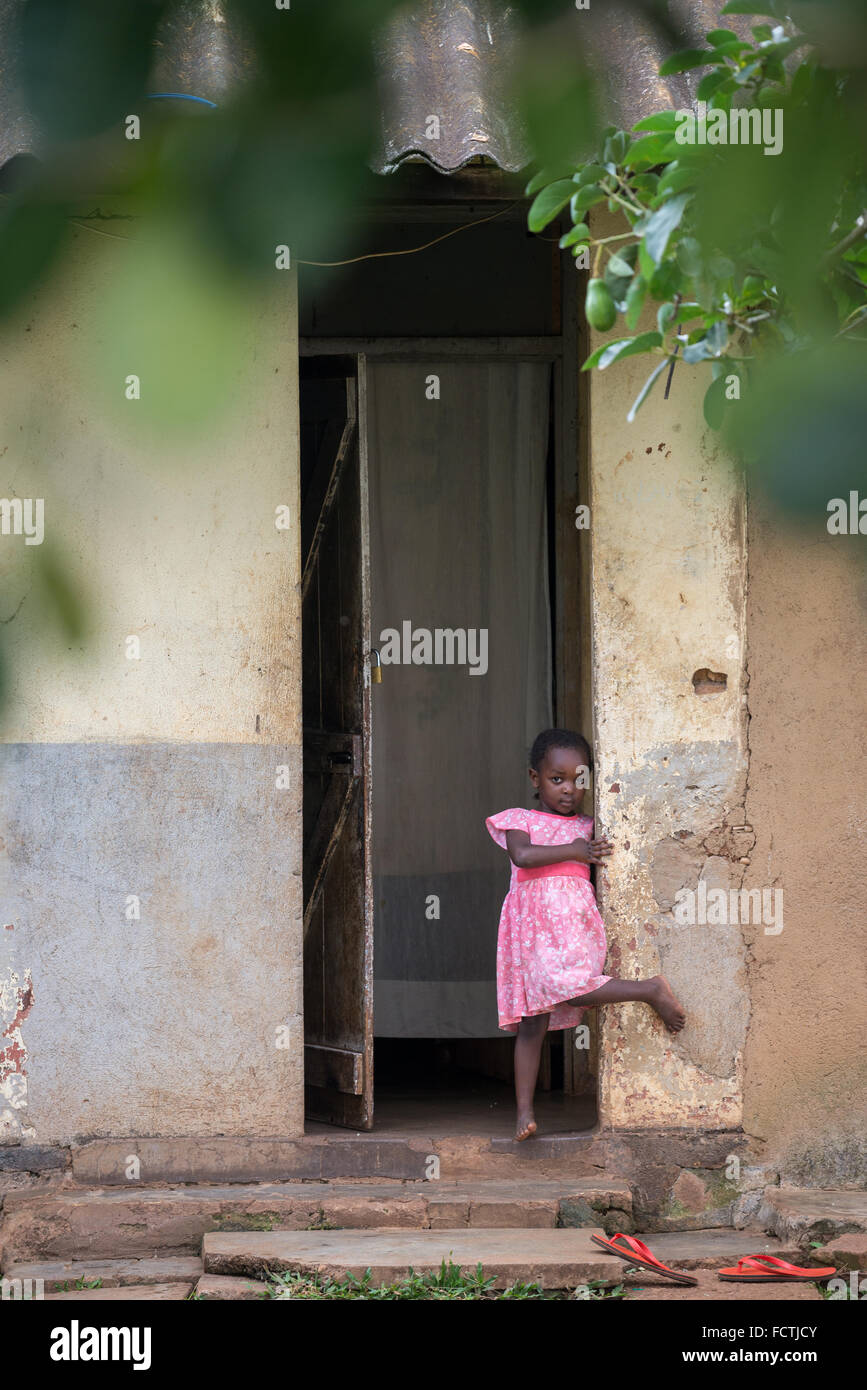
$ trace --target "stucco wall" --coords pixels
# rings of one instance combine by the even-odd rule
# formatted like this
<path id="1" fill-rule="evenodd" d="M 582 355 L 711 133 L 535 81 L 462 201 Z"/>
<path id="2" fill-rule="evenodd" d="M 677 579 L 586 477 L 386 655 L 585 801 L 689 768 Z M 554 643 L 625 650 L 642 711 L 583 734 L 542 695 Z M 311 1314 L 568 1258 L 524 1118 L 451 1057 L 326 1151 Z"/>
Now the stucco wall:
<path id="1" fill-rule="evenodd" d="M 0 490 L 4 496 L 45 498 L 46 545 L 57 543 L 88 602 L 94 629 L 80 651 L 48 637 L 37 600 L 35 548 L 24 554 L 22 537 L 2 536 L 4 649 L 13 663 L 2 731 L 3 906 L 0 929 L 0 1136 L 47 1144 L 86 1135 L 300 1134 L 303 1129 L 301 1003 L 300 688 L 297 341 L 294 275 L 276 274 L 272 293 L 250 305 L 233 385 L 241 405 L 211 425 L 203 420 L 184 439 L 160 435 L 147 420 L 147 390 L 126 408 L 143 426 L 121 427 L 96 404 L 105 384 L 88 380 L 93 360 L 112 361 L 112 345 L 101 305 L 107 277 L 131 248 L 83 229 L 76 231 L 65 278 L 26 304 L 0 345 Z M 136 324 L 119 324 L 118 385 L 136 368 Z M 274 526 L 279 506 L 289 507 L 290 529 Z M 140 656 L 128 659 L 129 636 L 140 638 Z"/>
<path id="2" fill-rule="evenodd" d="M 748 1013 L 745 941 L 740 926 L 676 925 L 672 911 L 678 889 L 740 886 L 751 841 L 743 808 L 746 779 L 746 716 L 744 658 L 745 564 L 744 495 L 741 479 L 704 424 L 700 407 L 706 377 L 680 365 L 667 402 L 660 382 L 631 425 L 625 417 L 652 365 L 642 357 L 594 373 L 590 390 L 590 472 L 597 827 L 614 840 L 616 851 L 599 877 L 599 895 L 609 937 L 608 972 L 626 978 L 666 973 L 689 1015 L 678 1036 L 669 1035 L 648 1006 L 632 1004 L 604 1009 L 600 1064 L 600 1114 L 603 1125 L 720 1128 L 739 1126 L 742 1114 L 743 1052 Z M 707 687 L 692 680 L 703 668 L 727 679 Z M 617 231 L 612 221 L 597 217 L 595 235 Z M 622 321 L 610 335 L 592 335 L 591 347 L 623 333 Z"/>
<path id="3" fill-rule="evenodd" d="M 749 503 L 749 592 L 748 625 L 750 774 L 746 808 L 757 838 L 747 884 L 779 884 L 784 892 L 784 929 L 777 935 L 754 934 L 749 963 L 751 1014 L 745 1069 L 745 1129 L 767 1141 L 769 1150 L 789 1178 L 813 1184 L 863 1181 L 867 1160 L 863 1121 L 867 1099 L 864 1039 L 867 1034 L 867 699 L 867 604 L 862 537 L 828 536 L 824 515 L 800 532 L 789 528 L 755 492 Z"/>

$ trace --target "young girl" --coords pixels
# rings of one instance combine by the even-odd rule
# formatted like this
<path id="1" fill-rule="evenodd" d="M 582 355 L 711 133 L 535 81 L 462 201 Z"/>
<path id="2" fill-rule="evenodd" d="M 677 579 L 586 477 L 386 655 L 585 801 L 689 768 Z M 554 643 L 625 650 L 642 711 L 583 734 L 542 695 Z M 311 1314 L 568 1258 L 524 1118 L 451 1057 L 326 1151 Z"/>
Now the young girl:
<path id="1" fill-rule="evenodd" d="M 533 1101 L 545 1032 L 577 1026 L 586 1007 L 630 1001 L 644 1002 L 654 1008 L 672 1033 L 682 1029 L 686 1015 L 663 975 L 630 982 L 603 974 L 608 942 L 591 883 L 589 865 L 603 863 L 614 848 L 605 837 L 593 839 L 593 818 L 580 814 L 591 748 L 581 734 L 554 728 L 539 734 L 531 750 L 529 774 L 540 803 L 539 810 L 511 809 L 487 818 L 486 825 L 495 842 L 508 851 L 512 864 L 510 886 L 500 916 L 497 959 L 498 1026 L 515 1034 L 516 1139 L 525 1140 L 536 1132 Z"/>

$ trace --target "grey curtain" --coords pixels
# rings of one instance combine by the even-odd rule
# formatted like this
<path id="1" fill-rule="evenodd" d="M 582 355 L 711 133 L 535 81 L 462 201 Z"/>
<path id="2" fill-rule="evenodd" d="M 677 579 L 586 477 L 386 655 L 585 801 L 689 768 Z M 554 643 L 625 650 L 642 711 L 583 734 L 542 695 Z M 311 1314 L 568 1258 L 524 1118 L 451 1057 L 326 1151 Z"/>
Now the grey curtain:
<path id="1" fill-rule="evenodd" d="M 506 361 L 471 363 L 450 361 L 416 364 L 368 363 L 368 428 L 373 646 L 380 646 L 384 630 L 450 630 L 470 636 L 467 664 L 384 664 L 382 684 L 373 686 L 374 1029 L 382 1037 L 497 1037 L 495 963 L 498 916 L 509 878 L 507 857 L 489 840 L 484 817 L 513 805 L 532 805 L 525 758 L 534 734 L 551 723 L 551 655 L 546 522 L 546 463 L 549 423 L 550 364 Z M 482 671 L 480 629 L 487 631 L 487 671 Z M 439 399 L 428 399 L 432 375 L 439 379 Z"/>

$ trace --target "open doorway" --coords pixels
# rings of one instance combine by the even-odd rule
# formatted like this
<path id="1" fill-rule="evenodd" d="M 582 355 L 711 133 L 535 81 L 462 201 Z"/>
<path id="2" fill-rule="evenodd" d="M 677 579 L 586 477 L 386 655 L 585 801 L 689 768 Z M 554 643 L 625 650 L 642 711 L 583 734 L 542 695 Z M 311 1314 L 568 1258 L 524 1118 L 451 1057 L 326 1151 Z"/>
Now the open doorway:
<path id="1" fill-rule="evenodd" d="M 451 251 L 435 272 L 429 259 L 364 262 L 337 281 L 301 272 L 302 487 L 305 491 L 346 422 L 345 383 L 355 384 L 359 495 L 369 491 L 368 512 L 356 527 L 341 522 L 339 547 L 363 545 L 370 564 L 369 615 L 354 669 L 369 703 L 373 751 L 341 834 L 369 834 L 354 872 L 369 883 L 369 920 L 351 924 L 366 897 L 331 883 L 330 898 L 340 904 L 330 929 L 317 906 L 320 945 L 304 943 L 309 1116 L 390 1133 L 429 1107 L 463 1124 L 477 1111 L 482 1132 L 497 1114 L 510 1114 L 513 1038 L 497 1029 L 495 977 L 497 919 L 508 882 L 508 866 L 485 832 L 484 817 L 509 805 L 529 805 L 524 755 L 535 733 L 550 723 L 585 726 L 590 688 L 581 660 L 589 645 L 580 607 L 581 560 L 573 512 L 580 499 L 575 276 L 564 290 L 559 255 L 508 218 L 471 232 L 476 246 Z M 570 1132 L 593 1125 L 594 1048 L 576 1051 L 572 1031 L 549 1034 L 542 1061 L 539 1107 L 549 1131 Z M 473 208 L 415 209 L 415 219 L 383 224 L 381 211 L 366 236 L 374 248 L 426 242 L 447 225 L 469 221 Z M 316 830 L 329 785 L 341 776 L 305 738 L 305 833 Z M 319 689 L 317 645 L 330 620 L 320 598 L 305 608 L 305 689 Z M 323 1030 L 329 990 L 338 1001 L 339 1027 Z M 336 1088 L 372 1089 L 365 1102 L 334 1095 Z M 330 624 L 355 625 L 343 598 Z M 356 993 L 336 978 L 345 969 L 355 970 Z M 330 930 L 332 970 L 325 964 L 321 942 Z M 305 864 L 305 897 L 316 868 Z M 501 294 L 505 269 L 511 278 L 508 300 Z M 305 730 L 313 704 L 305 693 Z M 358 565 L 348 553 L 342 571 Z"/>

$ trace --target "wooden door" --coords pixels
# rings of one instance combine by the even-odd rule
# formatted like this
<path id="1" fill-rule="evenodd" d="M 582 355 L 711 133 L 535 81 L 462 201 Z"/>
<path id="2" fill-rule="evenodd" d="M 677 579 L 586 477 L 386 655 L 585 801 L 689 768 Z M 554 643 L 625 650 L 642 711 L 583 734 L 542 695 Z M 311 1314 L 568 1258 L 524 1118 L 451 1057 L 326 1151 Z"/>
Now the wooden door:
<path id="1" fill-rule="evenodd" d="M 304 984 L 306 1109 L 308 1117 L 362 1130 L 373 1127 L 373 938 L 370 848 L 370 724 L 369 553 L 365 441 L 359 404 L 363 405 L 364 359 L 359 357 L 355 372 L 345 364 L 319 364 L 315 378 L 302 377 L 302 557 L 304 783 Z"/>

